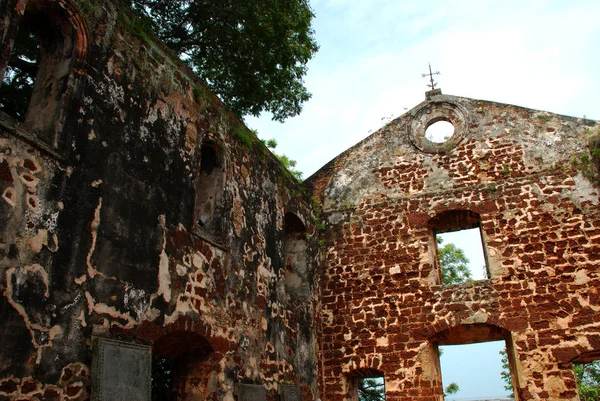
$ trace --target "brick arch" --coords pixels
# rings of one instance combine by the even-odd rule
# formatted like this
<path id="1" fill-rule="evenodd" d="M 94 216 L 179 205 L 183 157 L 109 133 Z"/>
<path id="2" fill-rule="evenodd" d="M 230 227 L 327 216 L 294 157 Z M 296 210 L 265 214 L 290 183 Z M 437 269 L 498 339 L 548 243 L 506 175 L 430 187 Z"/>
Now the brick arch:
<path id="1" fill-rule="evenodd" d="M 384 372 L 381 370 L 374 368 L 358 368 L 350 371 L 347 375 L 350 377 L 366 378 L 371 377 L 376 377 L 385 376 Z"/>
<path id="2" fill-rule="evenodd" d="M 434 232 L 446 232 L 478 227 L 481 222 L 480 214 L 474 211 L 467 209 L 454 209 L 450 210 L 446 210 L 438 213 L 429 220 L 427 226 Z"/>
<path id="3" fill-rule="evenodd" d="M 306 225 L 303 220 L 298 214 L 289 211 L 286 212 L 284 217 L 285 227 L 286 233 L 303 233 L 307 231 Z"/>
<path id="4" fill-rule="evenodd" d="M 425 327 L 414 333 L 416 339 L 437 343 L 441 345 L 452 344 L 465 344 L 488 341 L 502 340 L 510 337 L 511 331 L 506 328 L 496 324 L 490 323 L 464 323 L 454 324 L 448 319 L 443 319 Z"/>
<path id="5" fill-rule="evenodd" d="M 170 358 L 178 358 L 188 353 L 199 357 L 203 357 L 214 352 L 213 348 L 205 337 L 196 333 L 188 331 L 179 330 L 177 331 L 172 331 L 158 338 L 153 345 L 153 353 Z"/>
<path id="6" fill-rule="evenodd" d="M 577 364 L 584 364 L 600 360 L 600 349 L 597 349 L 589 351 L 582 351 L 580 347 L 558 347 L 556 352 L 554 353 L 563 359 L 559 362 L 569 362 Z"/>
<path id="7" fill-rule="evenodd" d="M 175 322 L 162 326 L 155 323 L 146 321 L 132 329 L 113 328 L 112 334 L 122 335 L 135 338 L 144 342 L 152 344 L 153 364 L 153 391 L 158 398 L 173 399 L 202 399 L 208 401 L 217 400 L 217 395 L 214 388 L 210 384 L 222 370 L 220 363 L 228 351 L 232 350 L 237 346 L 235 342 L 224 337 L 214 335 L 211 327 L 203 322 L 186 316 L 180 316 Z"/>
<path id="8" fill-rule="evenodd" d="M 434 209 L 430 213 L 428 218 L 434 218 L 445 213 L 452 212 L 473 213 L 481 216 L 485 215 L 492 214 L 498 211 L 498 206 L 494 200 L 466 200 L 448 199 L 445 203 L 436 205 Z"/>
<path id="9" fill-rule="evenodd" d="M 70 138 L 62 138 L 59 134 L 62 130 L 66 115 L 67 105 L 80 82 L 80 73 L 86 57 L 89 43 L 90 33 L 86 20 L 72 0 L 21 0 L 16 5 L 23 13 L 15 22 L 16 31 L 28 32 L 36 38 L 39 46 L 38 61 L 35 69 L 29 73 L 34 81 L 27 109 L 23 111 L 25 117 L 18 117 L 45 142 L 55 148 L 62 147 Z M 13 65 L 5 60 L 6 65 Z"/>
<path id="10" fill-rule="evenodd" d="M 153 399 L 199 399 L 210 400 L 215 398 L 214 389 L 210 386 L 211 377 L 216 377 L 220 370 L 219 363 L 222 357 L 220 353 L 216 354 L 209 342 L 205 337 L 193 332 L 180 330 L 181 331 L 172 331 L 159 338 L 154 342 L 152 350 L 153 358 L 152 376 L 153 380 Z"/>
<path id="11" fill-rule="evenodd" d="M 427 340 L 429 347 L 433 352 L 429 356 L 431 362 L 436 367 L 438 378 L 436 393 L 441 394 L 443 390 L 440 374 L 441 370 L 439 358 L 439 346 L 452 345 L 460 345 L 489 342 L 494 341 L 503 341 L 505 345 L 506 355 L 508 359 L 509 368 L 513 389 L 517 395 L 522 380 L 519 376 L 517 364 L 518 359 L 510 331 L 498 325 L 491 323 L 471 323 L 451 324 L 447 320 L 436 323 L 434 326 L 429 327 L 429 336 Z"/>
<path id="12" fill-rule="evenodd" d="M 82 63 L 86 55 L 90 41 L 90 32 L 86 18 L 73 0 L 18 0 L 14 9 L 21 10 L 23 14 L 34 9 L 45 8 L 50 7 L 54 8 L 63 15 L 64 22 L 68 24 L 63 26 L 63 30 L 67 30 L 69 24 L 72 29 L 72 33 L 74 40 L 74 49 L 77 63 Z"/>
<path id="13" fill-rule="evenodd" d="M 219 336 L 215 336 L 211 327 L 203 322 L 187 316 L 180 316 L 175 321 L 164 326 L 159 325 L 153 322 L 146 321 L 132 329 L 115 328 L 111 329 L 111 333 L 133 337 L 144 342 L 153 343 L 161 338 L 173 333 L 181 333 L 181 332 L 194 334 L 203 337 L 216 354 L 224 354 L 229 351 L 235 349 L 236 345 L 235 341 Z"/>
<path id="14" fill-rule="evenodd" d="M 63 23 L 69 23 L 71 32 L 73 39 L 73 48 L 75 56 L 75 66 L 84 62 L 85 56 L 86 56 L 90 40 L 90 32 L 86 18 L 73 0 L 24 0 L 28 8 L 32 5 L 40 7 L 46 7 L 58 5 L 62 9 L 64 10 L 63 16 L 64 20 Z M 69 30 L 69 26 L 64 26 L 63 30 Z"/>

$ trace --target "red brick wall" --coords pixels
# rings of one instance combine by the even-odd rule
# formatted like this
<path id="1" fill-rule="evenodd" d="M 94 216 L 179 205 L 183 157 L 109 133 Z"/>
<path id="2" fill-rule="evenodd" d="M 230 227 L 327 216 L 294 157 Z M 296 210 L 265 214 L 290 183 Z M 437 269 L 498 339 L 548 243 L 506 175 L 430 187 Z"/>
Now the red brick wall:
<path id="1" fill-rule="evenodd" d="M 571 362 L 578 357 L 600 349 L 600 306 L 598 270 L 600 266 L 600 231 L 599 192 L 592 169 L 574 160 L 585 154 L 589 132 L 581 120 L 504 105 L 445 96 L 439 96 L 394 121 L 347 152 L 308 180 L 319 185 L 314 195 L 322 200 L 328 228 L 323 279 L 321 354 L 324 368 L 322 383 L 324 400 L 351 399 L 350 381 L 355 369 L 374 368 L 385 373 L 387 400 L 440 400 L 442 393 L 435 344 L 445 332 L 453 332 L 457 326 L 467 328 L 450 341 L 469 342 L 468 328 L 482 327 L 506 334 L 515 351 L 514 369 L 520 399 L 576 400 L 576 388 Z M 448 210 L 468 210 L 479 214 L 492 279 L 453 285 L 437 285 L 433 235 L 427 223 L 434 217 Z M 414 123 L 424 107 L 434 117 L 437 101 L 456 106 L 462 119 L 462 130 L 446 145 L 433 153 L 420 151 Z"/>

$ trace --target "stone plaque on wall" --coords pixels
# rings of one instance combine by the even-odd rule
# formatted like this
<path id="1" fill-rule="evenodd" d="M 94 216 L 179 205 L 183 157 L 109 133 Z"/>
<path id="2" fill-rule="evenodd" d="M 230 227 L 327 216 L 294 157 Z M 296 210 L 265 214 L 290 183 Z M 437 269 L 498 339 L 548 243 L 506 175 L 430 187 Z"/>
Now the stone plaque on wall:
<path id="1" fill-rule="evenodd" d="M 266 392 L 263 385 L 243 384 L 239 383 L 236 386 L 237 401 L 266 401 Z"/>
<path id="2" fill-rule="evenodd" d="M 300 387 L 295 385 L 280 385 L 280 389 L 281 401 L 300 401 L 302 400 Z"/>
<path id="3" fill-rule="evenodd" d="M 151 401 L 151 367 L 152 363 L 151 352 L 152 347 L 102 338 L 94 338 L 92 369 L 92 401 Z"/>

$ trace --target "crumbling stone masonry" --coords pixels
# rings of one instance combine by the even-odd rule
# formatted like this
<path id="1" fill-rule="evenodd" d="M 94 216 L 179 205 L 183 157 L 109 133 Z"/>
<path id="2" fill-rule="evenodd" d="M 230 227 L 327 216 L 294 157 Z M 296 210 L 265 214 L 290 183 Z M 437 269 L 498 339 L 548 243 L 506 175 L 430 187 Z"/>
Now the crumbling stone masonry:
<path id="1" fill-rule="evenodd" d="M 280 384 L 298 384 L 305 399 L 317 398 L 316 308 L 318 291 L 316 279 L 317 249 L 311 203 L 301 187 L 244 125 L 164 46 L 137 29 L 118 1 L 24 0 L 0 0 L 0 75 L 10 63 L 10 52 L 19 29 L 29 29 L 40 39 L 40 65 L 24 123 L 0 112 L 0 285 L 2 292 L 0 311 L 0 400 L 87 400 L 90 396 L 93 336 L 151 345 L 153 355 L 171 364 L 171 397 L 183 400 L 234 400 L 235 383 L 264 384 L 269 401 L 277 398 Z"/>
<path id="2" fill-rule="evenodd" d="M 357 377 L 384 375 L 388 401 L 442 400 L 437 346 L 505 339 L 518 400 L 578 400 L 572 362 L 595 360 L 600 354 L 600 224 L 598 175 L 589 152 L 598 133 L 598 123 L 502 104 L 443 95 L 438 90 L 427 93 L 427 100 L 344 153 L 313 175 L 308 181 L 322 205 L 327 237 L 322 285 L 322 314 L 320 334 L 323 400 L 355 400 Z M 481 228 L 490 279 L 451 285 L 441 285 L 434 233 L 477 227 Z M 425 138 L 426 127 L 440 119 L 454 124 L 454 135 L 438 144 Z"/>
<path id="3" fill-rule="evenodd" d="M 143 31 L 118 0 L 0 0 L 0 74 L 10 70 L 18 33 L 29 30 L 40 46 L 39 66 L 27 109 L 20 115 L 0 114 L 0 400 L 87 400 L 97 396 L 98 343 L 123 344 L 152 351 L 154 399 L 232 401 L 252 392 L 272 401 L 301 394 L 303 400 L 356 400 L 357 378 L 384 375 L 388 400 L 442 400 L 437 345 L 505 339 L 518 400 L 577 400 L 572 363 L 593 360 L 600 355 L 599 279 L 600 237 L 597 123 L 513 106 L 428 93 L 427 100 L 329 163 L 301 186 L 251 133 L 167 48 Z M 441 284 L 434 234 L 471 227 L 481 227 L 490 279 L 451 285 Z M 423 135 L 431 122 L 451 121 L 455 134 L 441 143 L 433 143 Z"/>

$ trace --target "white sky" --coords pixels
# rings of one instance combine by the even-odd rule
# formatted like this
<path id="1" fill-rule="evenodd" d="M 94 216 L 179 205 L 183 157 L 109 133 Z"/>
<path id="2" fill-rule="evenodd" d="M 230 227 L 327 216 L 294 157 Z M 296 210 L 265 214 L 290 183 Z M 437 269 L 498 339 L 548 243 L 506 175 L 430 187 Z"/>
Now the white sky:
<path id="1" fill-rule="evenodd" d="M 459 387 L 459 393 L 446 397 L 446 401 L 461 400 L 487 399 L 508 397 L 510 393 L 504 390 L 504 383 L 501 379 L 500 374 L 502 367 L 500 351 L 506 347 L 504 341 L 491 342 L 439 347 L 443 352 L 440 358 L 443 386 L 444 388 L 454 381 Z"/>
<path id="2" fill-rule="evenodd" d="M 302 114 L 283 123 L 273 122 L 268 115 L 245 119 L 249 127 L 257 130 L 261 139 L 275 138 L 279 144 L 276 151 L 298 161 L 297 167 L 307 178 L 334 157 L 381 127 L 391 117 L 396 118 L 423 100 L 428 80 L 421 77 L 431 61 L 433 70 L 442 72 L 436 79 L 443 93 L 518 105 L 573 116 L 600 119 L 600 0 L 449 0 L 445 1 L 393 0 L 313 0 L 315 36 L 321 49 L 310 63 L 305 82 L 313 97 L 304 107 Z M 463 351 L 456 356 L 448 350 L 444 356 L 444 381 L 457 381 L 462 391 L 452 398 L 502 395 L 503 391 L 499 379 L 493 383 L 473 377 L 470 381 L 452 378 L 452 372 L 465 371 L 465 362 L 471 357 L 483 362 L 477 369 L 497 376 L 497 362 L 486 361 L 481 350 Z M 498 354 L 494 344 L 487 352 Z"/>
<path id="3" fill-rule="evenodd" d="M 316 16 L 313 26 L 320 49 L 310 64 L 305 83 L 313 97 L 305 104 L 302 114 L 283 123 L 271 121 L 268 115 L 245 119 L 250 128 L 257 129 L 261 138 L 275 138 L 279 144 L 277 151 L 297 160 L 298 166 L 306 178 L 334 157 L 382 126 L 384 117 L 399 116 L 422 101 L 429 81 L 421 77 L 431 61 L 433 70 L 442 72 L 436 79 L 443 93 L 512 104 L 574 116 L 600 119 L 600 22 L 600 0 L 562 0 L 552 1 L 530 0 L 450 0 L 446 1 L 388 0 L 311 0 Z"/>

